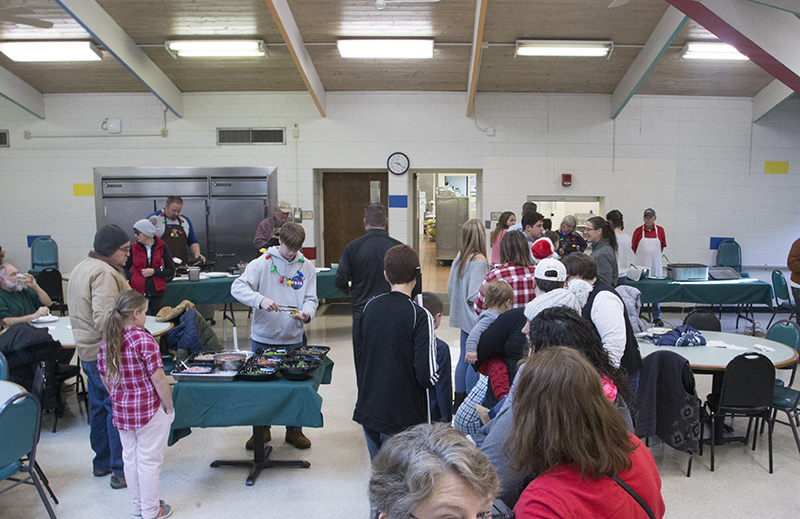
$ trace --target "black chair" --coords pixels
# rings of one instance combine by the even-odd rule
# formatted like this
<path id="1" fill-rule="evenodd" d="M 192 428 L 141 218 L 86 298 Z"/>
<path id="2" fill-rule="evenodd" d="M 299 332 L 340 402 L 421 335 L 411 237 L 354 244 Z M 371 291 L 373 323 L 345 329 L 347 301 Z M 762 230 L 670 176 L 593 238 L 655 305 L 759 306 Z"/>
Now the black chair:
<path id="1" fill-rule="evenodd" d="M 721 322 L 713 312 L 704 308 L 695 308 L 687 315 L 683 322 L 684 325 L 688 325 L 700 331 L 721 331 Z"/>
<path id="2" fill-rule="evenodd" d="M 75 352 L 75 348 L 63 348 L 59 353 L 53 374 L 53 382 L 57 389 L 57 406 L 54 413 L 54 418 L 52 432 L 56 432 L 59 415 L 63 406 L 62 393 L 65 382 L 73 378 L 75 379 L 74 383 L 69 385 L 75 386 L 74 387 L 79 405 L 83 401 L 88 423 L 89 419 L 89 413 L 88 394 L 82 374 L 80 366 L 71 364 L 72 358 Z"/>
<path id="3" fill-rule="evenodd" d="M 735 357 L 727 364 L 720 394 L 709 394 L 702 409 L 701 424 L 701 439 L 705 423 L 709 421 L 711 430 L 711 471 L 714 471 L 716 432 L 716 419 L 724 420 L 725 416 L 741 416 L 750 418 L 743 443 L 747 443 L 754 418 L 755 424 L 752 449 L 755 451 L 759 418 L 769 423 L 768 437 L 769 449 L 769 473 L 773 473 L 773 447 L 772 436 L 774 424 L 770 417 L 771 406 L 773 401 L 775 369 L 771 361 L 762 354 L 748 352 Z M 699 452 L 702 456 L 702 441 Z"/>
<path id="4" fill-rule="evenodd" d="M 687 360 L 679 354 L 664 349 L 645 356 L 640 373 L 640 379 L 636 397 L 637 410 L 635 434 L 645 440 L 646 445 L 650 436 L 658 436 L 665 444 L 689 454 L 686 477 L 690 477 L 694 452 L 699 452 L 700 408 L 700 400 L 697 396 L 694 375 Z"/>
<path id="5" fill-rule="evenodd" d="M 48 295 L 52 299 L 51 311 L 55 309 L 59 311 L 62 317 L 67 308 L 64 298 L 62 281 L 62 277 L 60 271 L 54 268 L 47 268 L 40 272 L 37 278 L 37 283 Z"/>

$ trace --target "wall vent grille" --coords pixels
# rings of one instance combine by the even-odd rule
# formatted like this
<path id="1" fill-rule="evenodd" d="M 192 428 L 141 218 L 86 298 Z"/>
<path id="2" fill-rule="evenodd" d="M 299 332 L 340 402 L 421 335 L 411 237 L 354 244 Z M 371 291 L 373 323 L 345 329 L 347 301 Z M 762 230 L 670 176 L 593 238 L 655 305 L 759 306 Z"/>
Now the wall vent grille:
<path id="1" fill-rule="evenodd" d="M 285 128 L 217 128 L 217 145 L 238 145 L 261 144 L 285 144 Z"/>
<path id="2" fill-rule="evenodd" d="M 10 147 L 9 138 L 9 131 L 7 130 L 0 130 L 0 147 Z"/>

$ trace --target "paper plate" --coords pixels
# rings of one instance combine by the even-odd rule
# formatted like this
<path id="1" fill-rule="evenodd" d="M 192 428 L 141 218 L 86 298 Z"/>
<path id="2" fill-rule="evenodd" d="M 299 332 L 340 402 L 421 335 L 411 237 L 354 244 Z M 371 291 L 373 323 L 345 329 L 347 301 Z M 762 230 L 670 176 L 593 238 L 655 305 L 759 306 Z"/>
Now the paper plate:
<path id="1" fill-rule="evenodd" d="M 228 275 L 227 273 L 221 272 L 208 272 L 207 274 L 206 272 L 206 277 L 211 278 L 218 278 L 227 277 Z"/>
<path id="2" fill-rule="evenodd" d="M 48 316 L 43 316 L 38 318 L 31 321 L 33 323 L 47 323 L 54 322 L 59 320 L 59 317 L 52 315 L 46 315 Z"/>
<path id="3" fill-rule="evenodd" d="M 654 335 L 661 335 L 671 331 L 671 329 L 666 327 L 655 327 L 647 329 L 647 332 Z"/>

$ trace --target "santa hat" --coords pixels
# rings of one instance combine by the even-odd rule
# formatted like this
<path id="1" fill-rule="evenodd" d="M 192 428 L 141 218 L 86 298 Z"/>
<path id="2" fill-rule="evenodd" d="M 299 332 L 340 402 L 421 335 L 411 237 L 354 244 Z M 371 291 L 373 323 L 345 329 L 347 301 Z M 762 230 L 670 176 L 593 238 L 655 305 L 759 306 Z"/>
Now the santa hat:
<path id="1" fill-rule="evenodd" d="M 554 244 L 550 239 L 546 237 L 542 237 L 535 241 L 531 248 L 533 256 L 535 260 L 541 260 L 552 256 L 555 252 Z"/>

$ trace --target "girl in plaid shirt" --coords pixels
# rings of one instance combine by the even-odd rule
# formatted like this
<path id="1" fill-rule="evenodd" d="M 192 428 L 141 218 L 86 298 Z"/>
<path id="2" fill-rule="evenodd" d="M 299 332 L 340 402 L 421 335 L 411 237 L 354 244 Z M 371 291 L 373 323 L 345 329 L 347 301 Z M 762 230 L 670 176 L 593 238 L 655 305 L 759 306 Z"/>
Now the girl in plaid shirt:
<path id="1" fill-rule="evenodd" d="M 134 517 L 143 519 L 164 518 L 171 516 L 171 507 L 159 499 L 158 492 L 159 477 L 168 435 L 174 414 L 171 396 L 158 345 L 151 335 L 143 330 L 148 303 L 144 296 L 135 290 L 125 290 L 117 297 L 105 327 L 105 337 L 98 354 L 98 371 L 109 394 L 112 405 L 113 425 L 118 429 L 123 450 L 124 472 L 132 503 Z"/>

